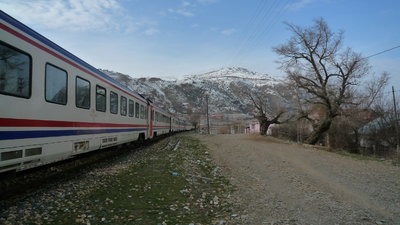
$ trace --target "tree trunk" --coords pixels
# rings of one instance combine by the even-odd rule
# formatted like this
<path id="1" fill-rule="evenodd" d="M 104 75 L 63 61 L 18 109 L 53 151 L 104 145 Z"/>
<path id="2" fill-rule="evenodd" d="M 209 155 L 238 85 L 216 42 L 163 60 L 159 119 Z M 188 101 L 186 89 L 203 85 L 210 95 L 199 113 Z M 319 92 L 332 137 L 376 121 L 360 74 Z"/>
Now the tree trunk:
<path id="1" fill-rule="evenodd" d="M 270 122 L 267 118 L 263 117 L 264 118 L 258 118 L 258 120 L 260 124 L 260 135 L 262 135 L 266 136 L 267 134 L 268 129 L 271 124 L 271 120 Z"/>
<path id="2" fill-rule="evenodd" d="M 306 140 L 305 143 L 309 144 L 314 145 L 320 140 L 325 132 L 328 131 L 332 123 L 332 119 L 326 119 L 315 128 L 311 134 Z"/>
<path id="3" fill-rule="evenodd" d="M 359 141 L 360 143 L 359 138 L 359 134 L 357 129 L 355 128 L 352 130 L 354 131 L 355 139 L 354 153 L 360 154 L 360 150 L 359 148 L 360 146 Z"/>

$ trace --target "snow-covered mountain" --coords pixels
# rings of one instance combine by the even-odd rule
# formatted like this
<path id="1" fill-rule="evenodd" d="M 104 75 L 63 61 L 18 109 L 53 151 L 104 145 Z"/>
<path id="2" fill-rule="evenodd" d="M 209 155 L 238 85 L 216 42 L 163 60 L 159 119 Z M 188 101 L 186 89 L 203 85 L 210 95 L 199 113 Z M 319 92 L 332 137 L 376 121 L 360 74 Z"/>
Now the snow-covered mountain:
<path id="1" fill-rule="evenodd" d="M 250 71 L 244 68 L 234 68 L 226 68 L 202 74 L 185 76 L 183 78 L 174 80 L 165 80 L 158 78 L 139 78 L 135 79 L 123 74 L 105 70 L 102 71 L 133 90 L 149 98 L 158 105 L 170 112 L 187 114 L 196 113 L 204 113 L 205 107 L 205 96 L 209 95 L 209 109 L 211 114 L 232 114 L 236 113 L 249 115 L 253 112 L 254 108 L 250 100 L 242 92 L 247 89 L 262 89 L 268 92 L 273 96 L 277 96 L 277 91 L 282 81 L 271 76 Z"/>
<path id="2" fill-rule="evenodd" d="M 216 82 L 228 82 L 228 83 L 241 81 L 246 82 L 251 85 L 253 84 L 257 84 L 262 86 L 266 85 L 273 86 L 281 82 L 277 80 L 268 75 L 250 71 L 248 69 L 237 67 L 239 68 L 233 67 L 229 67 L 227 68 L 222 68 L 222 69 L 210 72 L 204 74 L 187 76 L 182 80 L 185 82 L 200 80 L 212 80 Z"/>

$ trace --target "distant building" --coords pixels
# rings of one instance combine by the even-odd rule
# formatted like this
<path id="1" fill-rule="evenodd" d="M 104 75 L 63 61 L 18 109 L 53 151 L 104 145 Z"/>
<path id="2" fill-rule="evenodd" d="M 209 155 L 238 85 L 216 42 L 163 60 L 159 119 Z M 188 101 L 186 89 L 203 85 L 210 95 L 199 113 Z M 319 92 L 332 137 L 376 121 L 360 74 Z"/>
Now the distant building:
<path id="1" fill-rule="evenodd" d="M 260 132 L 260 122 L 259 124 L 258 120 L 250 120 L 252 121 L 247 121 L 247 123 L 245 131 L 246 134 L 259 134 Z M 272 128 L 278 126 L 277 124 L 271 124 L 268 129 L 267 131 L 267 135 L 272 135 Z"/>
<path id="2" fill-rule="evenodd" d="M 252 121 L 249 121 L 247 124 L 245 131 L 246 134 L 256 134 L 260 133 L 260 125 L 258 121 L 256 120 Z"/>
<path id="3" fill-rule="evenodd" d="M 209 118 L 210 130 L 210 134 L 241 134 L 245 133 L 246 123 L 248 122 L 246 122 L 250 117 L 247 115 L 236 113 L 238 114 L 220 114 L 216 113 L 218 114 L 210 114 Z M 203 133 L 207 133 L 208 131 L 207 123 L 207 119 L 205 115 L 201 115 L 199 121 L 199 131 Z"/>

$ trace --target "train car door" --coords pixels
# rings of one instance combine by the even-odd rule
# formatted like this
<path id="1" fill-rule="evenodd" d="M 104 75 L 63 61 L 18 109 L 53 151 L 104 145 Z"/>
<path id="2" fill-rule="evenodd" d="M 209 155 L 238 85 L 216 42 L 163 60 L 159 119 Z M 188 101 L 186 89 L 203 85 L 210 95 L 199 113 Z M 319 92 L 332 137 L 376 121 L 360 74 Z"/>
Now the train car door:
<path id="1" fill-rule="evenodd" d="M 153 136 L 153 128 L 154 114 L 154 110 L 152 105 L 150 104 L 148 104 L 147 117 L 147 133 L 148 131 L 147 136 L 150 138 L 154 137 Z"/>
<path id="2" fill-rule="evenodd" d="M 172 131 L 172 117 L 170 117 L 169 120 L 169 133 L 173 132 Z"/>

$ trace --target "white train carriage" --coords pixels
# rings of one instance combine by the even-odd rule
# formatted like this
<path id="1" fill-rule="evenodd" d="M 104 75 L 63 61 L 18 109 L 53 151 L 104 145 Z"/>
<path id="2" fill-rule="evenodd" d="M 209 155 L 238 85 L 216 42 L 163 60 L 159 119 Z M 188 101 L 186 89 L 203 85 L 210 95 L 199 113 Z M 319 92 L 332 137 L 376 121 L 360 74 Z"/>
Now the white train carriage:
<path id="1" fill-rule="evenodd" d="M 161 109 L 157 107 L 154 107 L 151 112 L 152 123 L 151 127 L 153 131 L 153 136 L 156 136 L 170 133 L 171 131 L 172 133 L 171 124 L 172 118 L 171 114 L 168 113 Z"/>
<path id="2" fill-rule="evenodd" d="M 164 112 L 140 95 L 123 86 L 108 76 L 16 20 L 0 10 L 0 172 L 11 170 L 21 170 L 65 159 L 81 153 L 134 141 L 140 139 L 152 138 L 154 134 L 158 135 L 170 132 L 173 120 L 172 116 Z"/>

